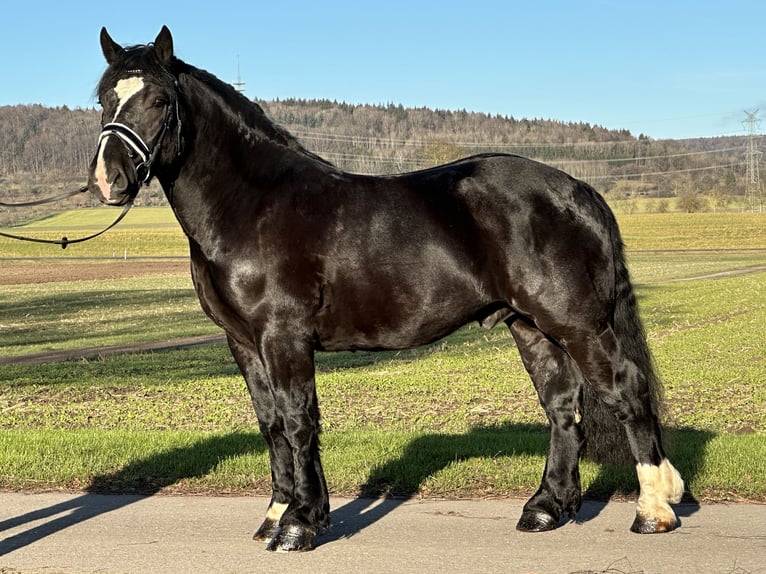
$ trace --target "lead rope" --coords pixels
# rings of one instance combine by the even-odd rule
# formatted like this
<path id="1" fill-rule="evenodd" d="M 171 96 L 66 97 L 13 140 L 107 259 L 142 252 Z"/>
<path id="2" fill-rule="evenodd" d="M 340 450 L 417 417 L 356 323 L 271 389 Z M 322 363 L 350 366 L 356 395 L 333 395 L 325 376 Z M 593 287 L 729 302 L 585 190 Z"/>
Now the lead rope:
<path id="1" fill-rule="evenodd" d="M 36 206 L 57 201 L 68 198 L 87 191 L 88 189 L 87 185 L 79 188 L 79 189 L 67 192 L 60 195 L 33 201 L 14 203 L 0 201 L 0 207 L 7 207 L 11 208 Z"/>
<path id="2" fill-rule="evenodd" d="M 124 206 L 123 210 L 113 223 L 102 230 L 98 232 L 85 237 L 78 238 L 69 240 L 65 235 L 59 240 L 54 240 L 23 236 L 0 231 L 0 236 L 12 239 L 31 242 L 59 245 L 64 249 L 70 244 L 83 242 L 92 239 L 101 235 L 116 225 L 122 220 L 133 205 L 133 201 L 131 200 Z M 49 198 L 27 202 L 11 203 L 0 201 L 0 206 L 5 207 L 24 207 L 40 205 L 56 201 L 70 197 L 88 190 L 88 186 L 83 186 L 77 190 L 69 192 Z"/>

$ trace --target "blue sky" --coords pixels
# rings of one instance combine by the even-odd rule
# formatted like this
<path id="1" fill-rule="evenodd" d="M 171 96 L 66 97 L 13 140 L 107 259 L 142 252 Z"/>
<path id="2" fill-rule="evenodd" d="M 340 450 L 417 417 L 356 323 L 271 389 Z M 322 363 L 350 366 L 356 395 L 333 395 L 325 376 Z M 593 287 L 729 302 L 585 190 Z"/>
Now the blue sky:
<path id="1" fill-rule="evenodd" d="M 26 0 L 6 3 L 2 9 L 0 105 L 38 103 L 52 106 L 95 107 L 93 89 L 105 66 L 97 40 L 101 26 L 107 26 L 114 39 L 125 45 L 152 41 L 164 23 L 171 28 L 178 57 L 231 82 L 237 78 L 237 57 L 248 96 L 264 98 L 325 98 L 354 103 L 394 103 L 409 106 L 468 110 L 526 118 L 546 118 L 568 122 L 587 122 L 660 139 L 742 134 L 744 110 L 761 109 L 761 117 L 766 118 L 766 4 L 763 0 L 695 1 L 652 0 L 490 1 L 349 0 L 206 2 L 169 0 L 80 2 Z"/>

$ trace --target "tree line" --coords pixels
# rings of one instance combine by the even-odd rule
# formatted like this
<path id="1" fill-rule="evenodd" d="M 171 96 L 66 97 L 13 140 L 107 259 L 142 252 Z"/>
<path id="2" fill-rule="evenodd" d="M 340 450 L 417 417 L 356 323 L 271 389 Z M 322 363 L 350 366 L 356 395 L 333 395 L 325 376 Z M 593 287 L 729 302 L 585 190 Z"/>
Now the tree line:
<path id="1" fill-rule="evenodd" d="M 477 152 L 512 152 L 548 163 L 592 184 L 611 201 L 646 196 L 733 196 L 745 194 L 745 136 L 680 140 L 655 140 L 643 134 L 635 136 L 627 130 L 612 130 L 590 123 L 520 118 L 459 110 L 452 111 L 424 108 L 408 108 L 393 104 L 370 105 L 321 100 L 287 99 L 258 102 L 272 119 L 294 133 L 307 148 L 349 172 L 386 174 L 425 168 Z M 0 192 L 7 201 L 39 195 L 74 182 L 83 183 L 100 128 L 100 113 L 94 109 L 51 108 L 39 105 L 0 106 Z M 156 187 L 140 195 L 144 203 L 163 203 L 162 193 Z"/>
<path id="2" fill-rule="evenodd" d="M 0 106 L 0 177 L 22 173 L 59 175 L 70 174 L 79 169 L 81 171 L 88 165 L 94 152 L 95 141 L 100 129 L 100 115 L 96 110 L 70 109 L 66 107 L 51 108 L 40 105 L 19 105 L 15 106 Z"/>
<path id="3" fill-rule="evenodd" d="M 633 135 L 627 130 L 613 130 L 583 122 L 564 122 L 547 119 L 528 119 L 464 111 L 433 110 L 426 108 L 404 108 L 400 105 L 355 105 L 325 100 L 286 99 L 259 102 L 273 119 L 300 137 L 307 147 L 350 171 L 365 173 L 391 173 L 428 167 L 474 153 L 498 151 L 518 154 L 548 163 L 588 182 L 612 199 L 646 196 L 667 197 L 691 194 L 723 193 L 727 195 L 744 195 L 745 162 L 744 157 L 746 138 L 742 136 L 680 140 L 655 140 L 645 134 Z"/>

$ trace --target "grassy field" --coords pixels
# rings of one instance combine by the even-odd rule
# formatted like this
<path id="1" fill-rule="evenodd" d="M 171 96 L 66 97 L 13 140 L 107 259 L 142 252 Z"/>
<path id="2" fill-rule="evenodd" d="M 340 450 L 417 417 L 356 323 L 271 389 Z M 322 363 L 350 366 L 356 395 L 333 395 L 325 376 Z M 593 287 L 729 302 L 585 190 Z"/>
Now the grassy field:
<path id="1" fill-rule="evenodd" d="M 766 227 L 762 214 L 742 213 L 707 213 L 691 214 L 676 213 L 672 214 L 649 214 L 617 215 L 624 240 L 628 250 L 647 250 L 766 249 Z M 60 260 L 85 257 L 124 257 L 126 250 L 129 257 L 183 256 L 188 253 L 187 243 L 169 207 L 139 207 L 133 209 L 118 226 L 97 240 L 70 246 L 63 252 L 59 247 L 20 242 L 0 237 L 0 257 L 54 257 Z M 116 218 L 120 210 L 110 207 L 98 207 L 67 212 L 33 222 L 15 229 L 33 236 L 58 239 L 63 233 L 72 238 L 104 228 Z"/>
<path id="2" fill-rule="evenodd" d="M 267 492 L 268 461 L 242 381 L 223 344 L 199 348 L 32 366 L 4 365 L 0 373 L 0 487 L 201 492 Z M 485 331 L 471 325 L 436 345 L 398 353 L 343 353 L 318 355 L 317 386 L 324 420 L 323 452 L 331 490 L 345 494 L 390 492 L 428 496 L 524 496 L 537 489 L 547 447 L 545 419 L 506 328 Z M 663 215 L 624 216 L 620 218 L 649 340 L 666 387 L 670 452 L 694 495 L 701 499 L 766 499 L 766 271 L 709 279 L 680 279 L 766 265 L 764 217 Z M 147 277 L 0 286 L 0 356 L 67 348 L 160 339 L 218 331 L 200 312 L 186 272 Z M 583 463 L 583 483 L 592 496 L 635 490 L 633 470 Z M 123 230 L 133 245 L 141 245 L 158 230 L 175 232 L 165 210 L 148 210 Z M 658 235 L 674 240 L 672 251 L 655 252 Z M 36 222 L 57 231 L 82 220 Z M 93 224 L 105 209 L 79 214 Z M 715 223 L 718 240 L 709 239 L 708 231 Z M 55 264 L 73 263 L 69 253 Z"/>
<path id="3" fill-rule="evenodd" d="M 700 213 L 694 214 L 677 213 L 673 214 L 651 214 L 617 215 L 623 239 L 628 249 L 641 250 L 654 250 L 725 249 L 762 249 L 766 248 L 766 225 L 763 214 L 753 213 Z"/>

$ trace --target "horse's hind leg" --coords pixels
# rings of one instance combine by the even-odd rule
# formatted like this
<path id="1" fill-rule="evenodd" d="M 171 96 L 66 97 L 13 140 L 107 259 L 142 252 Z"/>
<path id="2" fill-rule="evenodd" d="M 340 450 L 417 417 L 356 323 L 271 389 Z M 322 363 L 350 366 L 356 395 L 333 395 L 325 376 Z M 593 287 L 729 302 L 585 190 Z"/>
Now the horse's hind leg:
<path id="1" fill-rule="evenodd" d="M 667 459 L 663 450 L 659 420 L 654 408 L 650 383 L 652 374 L 643 371 L 652 367 L 647 364 L 642 367 L 628 357 L 613 329 L 607 326 L 599 334 L 581 333 L 570 337 L 566 349 L 579 366 L 597 394 L 624 425 L 631 451 L 636 461 L 640 490 L 636 519 L 631 528 L 636 533 L 655 533 L 671 531 L 677 526 L 677 518 L 669 503 L 678 503 L 683 495 L 684 484 L 678 472 Z"/>
<path id="2" fill-rule="evenodd" d="M 520 351 L 523 363 L 535 386 L 541 403 L 550 422 L 550 446 L 541 485 L 535 495 L 525 504 L 522 515 L 517 525 L 518 530 L 532 532 L 544 531 L 556 528 L 562 515 L 575 516 L 581 505 L 581 490 L 579 470 L 579 458 L 584 442 L 583 433 L 578 423 L 578 410 L 583 377 L 576 365 L 562 348 L 547 337 L 539 329 L 517 316 L 506 321 Z"/>

